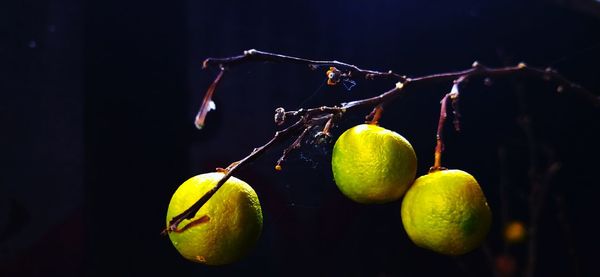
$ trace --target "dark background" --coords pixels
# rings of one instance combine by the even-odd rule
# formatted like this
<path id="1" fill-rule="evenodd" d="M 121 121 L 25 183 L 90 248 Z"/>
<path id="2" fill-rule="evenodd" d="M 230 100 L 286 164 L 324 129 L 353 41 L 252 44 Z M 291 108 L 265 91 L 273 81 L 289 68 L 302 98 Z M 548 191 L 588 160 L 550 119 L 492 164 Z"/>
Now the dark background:
<path id="1" fill-rule="evenodd" d="M 272 122 L 274 108 L 292 109 L 338 103 L 381 93 L 394 85 L 390 81 L 362 82 L 352 89 L 324 86 L 325 74 L 294 65 L 250 64 L 237 67 L 226 74 L 215 98 L 217 110 L 209 114 L 207 129 L 196 131 L 192 121 L 205 90 L 216 75 L 215 69 L 200 70 L 204 58 L 237 55 L 250 48 L 318 59 L 337 59 L 380 71 L 390 70 L 411 76 L 466 69 L 475 59 L 489 66 L 513 65 L 521 61 L 540 67 L 550 66 L 597 94 L 600 90 L 600 7 L 596 1 L 232 1 L 23 1 L 3 1 L 0 5 L 0 235 L 0 276 L 66 276 L 243 275 L 418 276 L 439 274 L 477 276 L 491 275 L 493 262 L 502 252 L 516 260 L 519 273 L 524 269 L 527 245 L 504 246 L 500 230 L 507 219 L 528 222 L 530 151 L 532 146 L 543 169 L 549 159 L 559 161 L 562 167 L 550 182 L 539 226 L 536 276 L 598 276 L 597 196 L 599 112 L 588 99 L 567 91 L 559 94 L 551 83 L 510 78 L 495 81 L 490 88 L 475 78 L 462 91 L 463 132 L 459 134 L 447 128 L 446 166 L 471 172 L 479 180 L 495 215 L 493 225 L 484 247 L 462 257 L 445 257 L 413 246 L 403 231 L 399 213 L 400 202 L 365 207 L 343 197 L 331 179 L 329 160 L 332 145 L 307 145 L 290 156 L 281 173 L 272 169 L 284 146 L 277 147 L 235 175 L 256 188 L 264 213 L 264 231 L 255 249 L 243 260 L 225 267 L 208 267 L 183 260 L 166 237 L 158 235 L 164 226 L 167 204 L 178 185 L 191 176 L 224 167 L 270 139 L 276 128 Z M 440 98 L 451 88 L 448 83 L 417 90 L 387 106 L 381 125 L 399 132 L 412 142 L 419 159 L 418 175 L 425 174 L 432 161 Z M 334 136 L 362 121 L 367 111 L 346 115 L 334 131 Z M 524 116 L 530 117 L 535 139 L 532 145 L 517 121 Z"/>

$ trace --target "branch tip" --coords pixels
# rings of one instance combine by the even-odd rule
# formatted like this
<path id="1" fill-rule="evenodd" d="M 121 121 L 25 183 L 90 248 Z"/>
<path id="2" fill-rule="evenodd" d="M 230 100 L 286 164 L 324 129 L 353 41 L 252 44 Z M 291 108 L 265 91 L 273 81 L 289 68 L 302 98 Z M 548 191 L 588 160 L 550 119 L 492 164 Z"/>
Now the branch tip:
<path id="1" fill-rule="evenodd" d="M 258 51 L 255 49 L 248 49 L 250 50 L 246 50 L 243 52 L 245 56 L 247 56 L 255 54 Z"/>
<path id="2" fill-rule="evenodd" d="M 275 110 L 274 121 L 276 124 L 277 125 L 282 125 L 285 121 L 286 117 L 286 113 L 284 108 L 280 107 Z"/>

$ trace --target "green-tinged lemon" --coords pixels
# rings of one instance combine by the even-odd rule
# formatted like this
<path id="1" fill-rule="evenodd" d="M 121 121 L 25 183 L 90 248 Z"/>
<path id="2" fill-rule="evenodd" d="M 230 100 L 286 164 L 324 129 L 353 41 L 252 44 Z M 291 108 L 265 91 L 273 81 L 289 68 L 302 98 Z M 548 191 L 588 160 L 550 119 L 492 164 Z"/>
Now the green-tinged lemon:
<path id="1" fill-rule="evenodd" d="M 182 256 L 193 261 L 209 265 L 222 265 L 231 263 L 243 257 L 256 243 L 262 230 L 262 212 L 258 197 L 255 192 L 247 183 L 234 177 L 230 177 L 224 185 L 205 203 L 191 220 L 184 220 L 178 226 L 177 230 L 169 232 L 169 237 L 175 247 Z M 170 220 L 190 207 L 217 183 L 223 177 L 223 173 L 208 173 L 195 176 L 189 179 L 180 186 L 173 195 L 169 205 L 166 220 L 168 225 Z"/>
<path id="2" fill-rule="evenodd" d="M 446 255 L 462 255 L 478 247 L 486 237 L 491 225 L 491 212 L 485 197 L 478 183 L 472 175 L 460 170 L 439 170 L 418 178 L 407 192 L 402 202 L 401 211 L 402 222 L 409 237 L 418 246 Z"/>
<path id="3" fill-rule="evenodd" d="M 332 156 L 332 170 L 336 185 L 345 196 L 357 202 L 366 204 L 375 203 L 385 203 L 397 200 L 405 193 L 415 178 L 417 165 L 416 155 L 410 143 L 403 137 L 397 133 L 375 125 L 367 124 L 361 124 L 345 131 L 337 140 L 334 146 Z"/>

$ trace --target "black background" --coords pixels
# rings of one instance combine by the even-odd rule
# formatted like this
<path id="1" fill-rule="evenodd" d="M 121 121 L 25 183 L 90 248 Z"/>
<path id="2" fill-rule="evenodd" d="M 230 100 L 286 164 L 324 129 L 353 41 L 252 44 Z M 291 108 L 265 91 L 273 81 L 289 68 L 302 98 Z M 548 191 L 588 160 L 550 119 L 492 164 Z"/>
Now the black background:
<path id="1" fill-rule="evenodd" d="M 600 83 L 597 67 L 600 61 L 600 16 L 592 1 L 422 1 L 87 1 L 62 0 L 2 2 L 0 133 L 0 276 L 54 276 L 235 275 L 416 276 L 440 274 L 478 276 L 492 275 L 491 262 L 504 248 L 500 231 L 503 221 L 499 187 L 504 182 L 507 194 L 507 218 L 528 221 L 529 162 L 527 137 L 516 121 L 524 115 L 531 117 L 536 149 L 543 169 L 549 148 L 562 166 L 550 185 L 539 227 L 537 276 L 598 275 L 595 265 L 598 227 L 591 226 L 597 217 L 598 109 L 585 98 L 567 91 L 558 95 L 552 83 L 515 79 L 494 80 L 490 88 L 476 78 L 463 89 L 461 102 L 463 131 L 457 134 L 448 127 L 445 165 L 470 172 L 478 178 L 495 215 L 492 230 L 483 248 L 459 258 L 442 256 L 416 247 L 406 237 L 399 216 L 400 202 L 370 206 L 355 204 L 341 195 L 332 180 L 329 163 L 331 145 L 307 145 L 290 156 L 281 173 L 272 169 L 284 146 L 277 147 L 235 175 L 255 187 L 261 201 L 265 218 L 262 236 L 252 254 L 237 263 L 223 267 L 208 267 L 183 260 L 166 237 L 159 236 L 170 197 L 179 184 L 193 175 L 211 171 L 239 159 L 269 139 L 277 129 L 272 122 L 274 109 L 332 105 L 381 93 L 394 85 L 390 81 L 359 82 L 353 90 L 324 86 L 325 74 L 294 65 L 247 64 L 228 71 L 215 97 L 217 110 L 209 114 L 207 127 L 200 132 L 193 127 L 193 119 L 204 92 L 216 75 L 216 69 L 200 70 L 203 58 L 237 55 L 250 48 L 318 59 L 335 59 L 378 70 L 390 70 L 411 76 L 466 69 L 475 59 L 489 66 L 513 65 L 521 61 L 540 67 L 550 66 L 598 94 Z M 387 106 L 381 125 L 400 133 L 412 142 L 419 159 L 418 175 L 425 174 L 432 161 L 440 97 L 450 89 L 450 84 L 438 84 L 413 92 Z M 346 115 L 334 131 L 334 136 L 362 121 L 368 110 Z M 525 266 L 526 246 L 510 246 L 509 254 L 517 258 L 519 271 Z"/>

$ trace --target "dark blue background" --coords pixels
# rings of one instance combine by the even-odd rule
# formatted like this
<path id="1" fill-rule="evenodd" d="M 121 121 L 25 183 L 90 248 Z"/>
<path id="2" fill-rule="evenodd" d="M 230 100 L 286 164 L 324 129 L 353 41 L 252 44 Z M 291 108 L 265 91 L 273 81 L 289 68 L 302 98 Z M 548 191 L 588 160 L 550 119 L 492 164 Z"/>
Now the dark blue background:
<path id="1" fill-rule="evenodd" d="M 600 12 L 594 1 L 574 1 L 569 4 L 551 1 L 289 1 L 42 1 L 1 3 L 0 99 L 0 276 L 51 276 L 238 275 L 417 276 L 442 274 L 476 276 L 492 275 L 490 261 L 504 250 L 500 232 L 503 222 L 499 188 L 501 179 L 507 182 L 507 219 L 528 220 L 528 143 L 516 121 L 521 114 L 531 115 L 539 154 L 551 148 L 563 166 L 551 184 L 540 223 L 537 276 L 594 275 L 598 228 L 591 225 L 596 216 L 598 111 L 585 99 L 567 93 L 556 95 L 554 86 L 544 82 L 515 79 L 494 80 L 494 87 L 482 86 L 482 80 L 473 80 L 462 92 L 463 133 L 447 130 L 446 166 L 468 171 L 478 178 L 494 212 L 494 224 L 485 246 L 489 255 L 480 249 L 460 258 L 441 256 L 414 246 L 406 237 L 399 216 L 399 202 L 365 207 L 343 197 L 333 183 L 329 165 L 330 145 L 316 147 L 308 144 L 290 156 L 281 173 L 272 169 L 284 146 L 276 148 L 235 175 L 253 185 L 262 203 L 265 220 L 264 231 L 254 251 L 245 259 L 227 267 L 207 267 L 189 262 L 180 257 L 167 238 L 160 236 L 169 199 L 179 184 L 191 176 L 224 167 L 270 139 L 276 128 L 272 122 L 274 109 L 333 104 L 378 94 L 393 86 L 393 82 L 360 82 L 352 91 L 324 86 L 325 74 L 292 65 L 252 64 L 234 68 L 225 76 L 215 98 L 217 110 L 209 114 L 207 129 L 197 132 L 192 121 L 206 88 L 216 75 L 215 69 L 200 70 L 204 58 L 236 55 L 249 48 L 319 59 L 338 59 L 369 69 L 390 70 L 411 76 L 465 69 L 475 60 L 491 66 L 513 65 L 521 61 L 540 67 L 553 66 L 569 78 L 599 94 L 598 65 L 600 61 Z M 387 106 L 381 125 L 402 134 L 412 142 L 419 159 L 419 175 L 424 174 L 432 163 L 440 98 L 451 88 L 447 83 L 420 89 Z M 334 134 L 362 122 L 367 110 L 345 116 Z M 526 250 L 523 245 L 509 248 L 522 271 Z M 506 152 L 505 166 L 499 158 L 499 148 Z M 561 214 L 566 214 L 567 226 L 560 223 Z"/>

